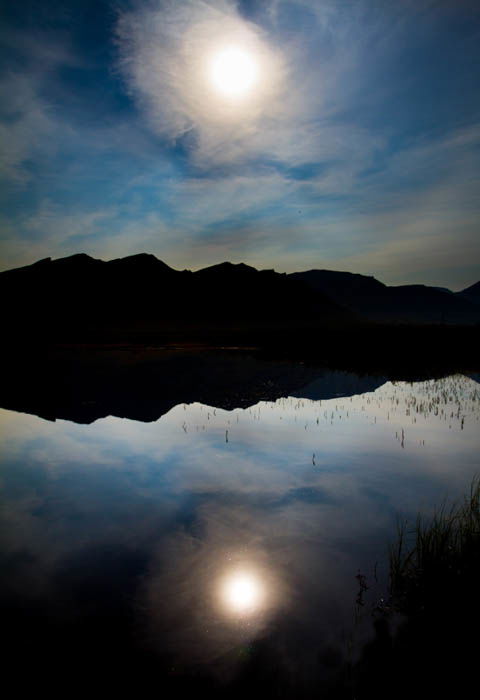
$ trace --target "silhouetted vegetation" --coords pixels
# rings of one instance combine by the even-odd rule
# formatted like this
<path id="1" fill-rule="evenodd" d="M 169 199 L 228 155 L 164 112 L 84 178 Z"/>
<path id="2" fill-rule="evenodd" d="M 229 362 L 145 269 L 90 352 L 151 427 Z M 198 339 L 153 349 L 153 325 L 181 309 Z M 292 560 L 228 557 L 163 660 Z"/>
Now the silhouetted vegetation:
<path id="1" fill-rule="evenodd" d="M 400 526 L 397 539 L 390 549 L 390 599 L 375 608 L 375 638 L 365 648 L 353 671 L 354 698 L 380 698 L 431 697 L 439 698 L 470 697 L 477 686 L 476 666 L 478 653 L 476 639 L 480 617 L 480 602 L 478 596 L 480 585 L 480 481 L 477 477 L 472 484 L 469 495 L 462 504 L 448 508 L 445 504 L 430 519 L 420 516 L 411 532 L 406 523 Z"/>
<path id="2" fill-rule="evenodd" d="M 480 479 L 476 478 L 472 484 L 469 496 L 461 506 L 453 506 L 448 509 L 445 504 L 436 512 L 430 521 L 419 515 L 413 534 L 415 540 L 409 545 L 409 532 L 407 523 L 401 525 L 396 543 L 391 547 L 390 556 L 391 594 L 395 609 L 408 616 L 419 616 L 427 614 L 432 607 L 441 606 L 446 600 L 458 597 L 458 605 L 462 602 L 480 571 Z"/>

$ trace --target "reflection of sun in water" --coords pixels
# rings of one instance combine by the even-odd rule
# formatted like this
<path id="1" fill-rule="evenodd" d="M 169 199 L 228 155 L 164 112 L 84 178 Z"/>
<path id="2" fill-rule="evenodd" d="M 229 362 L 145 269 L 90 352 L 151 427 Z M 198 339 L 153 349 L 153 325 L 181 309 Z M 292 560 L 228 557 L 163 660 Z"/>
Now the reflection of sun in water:
<path id="1" fill-rule="evenodd" d="M 229 47 L 214 54 L 210 64 L 210 79 L 215 89 L 220 93 L 225 96 L 233 99 L 243 97 L 254 85 L 258 77 L 257 65 L 251 54 L 237 47 Z"/>
<path id="2" fill-rule="evenodd" d="M 252 614 L 258 611 L 264 600 L 264 590 L 261 582 L 255 575 L 249 572 L 240 571 L 232 574 L 224 580 L 222 588 L 222 596 L 223 602 L 227 609 L 230 613 L 243 615 Z"/>

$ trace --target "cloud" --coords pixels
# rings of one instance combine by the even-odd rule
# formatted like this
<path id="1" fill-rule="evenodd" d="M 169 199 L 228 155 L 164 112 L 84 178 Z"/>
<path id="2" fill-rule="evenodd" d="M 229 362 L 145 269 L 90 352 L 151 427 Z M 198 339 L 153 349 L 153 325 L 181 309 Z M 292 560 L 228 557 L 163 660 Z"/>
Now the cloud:
<path id="1" fill-rule="evenodd" d="M 360 160 L 365 168 L 378 149 L 384 146 L 383 135 L 370 133 L 362 125 L 336 119 L 337 114 L 351 104 L 359 82 L 358 63 L 371 34 L 365 30 L 359 38 L 356 20 L 360 21 L 358 11 L 347 17 L 334 6 L 313 12 L 303 2 L 289 3 L 288 17 L 282 19 L 279 3 L 266 3 L 271 12 L 263 14 L 264 24 L 254 23 L 240 14 L 237 4 L 226 0 L 203 2 L 196 0 L 180 3 L 158 1 L 137 5 L 136 9 L 121 15 L 117 29 L 120 59 L 119 66 L 130 92 L 156 134 L 170 144 L 181 143 L 187 148 L 190 164 L 203 170 L 219 167 L 256 166 L 264 160 L 275 166 L 286 164 L 292 167 L 311 162 L 338 162 L 347 173 L 358 168 Z M 244 47 L 259 61 L 261 82 L 244 101 L 226 102 L 210 88 L 205 61 L 211 54 L 229 44 Z M 292 24 L 297 14 L 308 11 L 308 20 L 295 32 L 282 32 L 283 23 Z"/>
<path id="2" fill-rule="evenodd" d="M 25 186 L 32 177 L 31 166 L 32 159 L 45 160 L 53 157 L 59 148 L 57 138 L 59 124 L 58 109 L 45 95 L 54 78 L 56 72 L 60 66 L 78 67 L 80 63 L 79 58 L 72 53 L 63 37 L 39 30 L 32 32 L 22 32 L 11 27 L 1 32 L 0 43 L 7 59 L 0 77 L 0 178 L 4 178 L 6 182 L 15 186 Z"/>
<path id="3" fill-rule="evenodd" d="M 130 551 L 141 553 L 145 561 L 137 581 L 136 620 L 148 643 L 188 657 L 206 658 L 225 651 L 257 631 L 268 631 L 272 615 L 289 613 L 318 633 L 318 619 L 324 622 L 335 601 L 350 610 L 354 594 L 354 574 L 360 566 L 369 565 L 384 550 L 386 533 L 394 533 L 396 511 L 413 518 L 420 504 L 424 509 L 448 493 L 455 497 L 473 474 L 478 440 L 471 398 L 477 386 L 473 380 L 458 376 L 437 381 L 385 384 L 376 391 L 355 397 L 318 402 L 288 398 L 230 412 L 196 403 L 178 406 L 151 425 L 117 418 L 102 419 L 89 426 L 47 421 L 31 416 L 2 410 L 0 416 L 5 433 L 2 525 L 0 535 L 3 549 L 9 559 L 9 580 L 26 601 L 32 598 L 72 601 L 72 579 L 57 576 L 67 570 L 95 574 L 94 561 L 87 556 L 94 551 L 117 555 L 122 569 L 128 569 Z M 211 606 L 216 583 L 227 569 L 239 565 L 252 567 L 269 586 L 271 608 L 243 632 L 223 630 L 223 620 Z M 447 430 L 442 415 L 429 414 L 426 421 L 406 421 L 406 449 L 399 450 L 394 433 L 405 426 L 405 410 L 416 402 L 457 393 L 467 417 L 463 431 L 458 420 Z M 313 451 L 318 456 L 315 468 L 310 461 Z M 228 426 L 231 438 L 227 445 L 224 436 Z M 455 458 L 457 469 L 447 468 Z M 325 415 L 336 414 L 333 424 Z"/>
<path id="4" fill-rule="evenodd" d="M 450 20 L 470 17 L 469 3 L 404 2 L 389 5 L 370 0 L 345 5 L 332 0 L 279 2 L 137 0 L 119 13 L 115 31 L 117 64 L 92 67 L 91 47 L 63 34 L 22 32 L 3 37 L 12 56 L 0 81 L 4 190 L 9 195 L 1 225 L 4 269 L 50 255 L 57 256 L 83 251 L 104 259 L 146 250 L 179 267 L 203 266 L 227 259 L 289 271 L 306 267 L 335 267 L 373 273 L 387 282 L 424 281 L 461 287 L 476 281 L 474 232 L 478 214 L 478 168 L 479 124 L 471 85 L 474 29 L 468 26 L 445 45 Z M 204 74 L 205 60 L 226 42 L 239 41 L 259 56 L 267 81 L 234 109 L 210 88 Z M 436 270 L 418 257 L 429 249 L 440 265 Z M 105 94 L 116 95 L 106 107 Z M 119 90 L 127 88 L 130 100 Z"/>
<path id="5" fill-rule="evenodd" d="M 3 106 L 0 115 L 0 177 L 18 185 L 24 184 L 32 177 L 28 169 L 27 161 L 35 154 L 45 158 L 55 150 L 55 142 L 53 138 L 55 123 L 47 103 L 38 97 L 38 89 L 33 76 L 12 72 L 2 77 L 0 84 L 0 102 Z"/>
<path id="6" fill-rule="evenodd" d="M 280 56 L 268 42 L 260 27 L 240 17 L 234 3 L 223 0 L 215 2 L 196 2 L 190 0 L 182 3 L 166 1 L 139 6 L 135 11 L 121 14 L 117 29 L 117 34 L 121 57 L 120 66 L 131 92 L 145 111 L 152 127 L 160 136 L 173 143 L 189 135 L 194 145 L 192 149 L 196 162 L 203 164 L 244 160 L 247 153 L 257 152 L 258 136 L 261 122 L 278 119 L 284 105 L 284 68 Z M 259 84 L 244 101 L 233 103 L 218 96 L 212 86 L 208 76 L 209 62 L 216 52 L 230 46 L 238 46 L 253 57 L 259 66 Z"/>

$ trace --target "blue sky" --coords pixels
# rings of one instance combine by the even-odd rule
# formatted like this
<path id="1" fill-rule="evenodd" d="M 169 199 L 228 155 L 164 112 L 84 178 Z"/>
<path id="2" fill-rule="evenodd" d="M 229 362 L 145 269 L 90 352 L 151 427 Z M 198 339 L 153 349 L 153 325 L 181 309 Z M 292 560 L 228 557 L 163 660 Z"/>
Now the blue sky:
<path id="1" fill-rule="evenodd" d="M 372 274 L 390 284 L 421 282 L 461 289 L 480 278 L 480 5 L 469 0 L 294 0 L 143 1 L 71 0 L 62 3 L 30 0 L 4 7 L 1 34 L 0 113 L 1 268 L 6 270 L 47 256 L 58 257 L 82 251 L 103 259 L 150 251 L 174 267 L 194 269 L 225 260 L 290 271 L 318 267 Z M 228 103 L 211 89 L 200 70 L 205 57 L 228 42 L 240 43 L 258 62 L 260 80 L 245 100 Z"/>

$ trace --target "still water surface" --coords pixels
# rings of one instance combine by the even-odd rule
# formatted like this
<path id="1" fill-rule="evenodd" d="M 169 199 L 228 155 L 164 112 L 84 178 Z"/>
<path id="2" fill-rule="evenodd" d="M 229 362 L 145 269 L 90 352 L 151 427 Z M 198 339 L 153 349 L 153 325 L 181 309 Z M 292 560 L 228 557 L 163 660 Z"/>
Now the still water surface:
<path id="1" fill-rule="evenodd" d="M 259 640 L 263 645 L 263 663 L 286 669 L 292 686 L 305 687 L 324 673 L 333 652 L 340 658 L 351 652 L 359 571 L 366 576 L 373 600 L 387 590 L 387 545 L 395 538 L 397 519 L 414 519 L 418 511 L 427 514 L 444 499 L 461 499 L 478 469 L 480 386 L 473 378 L 459 375 L 413 383 L 377 381 L 368 393 L 319 400 L 315 381 L 289 397 L 229 411 L 198 403 L 177 405 L 153 423 L 109 417 L 84 425 L 3 410 L 0 414 L 3 438 L 3 502 L 1 538 L 4 579 L 1 590 L 13 660 L 28 669 L 37 660 L 42 669 L 55 658 L 76 671 L 115 662 L 115 673 L 121 677 L 128 661 L 157 667 L 159 680 L 198 674 L 223 686 L 241 677 Z"/>

